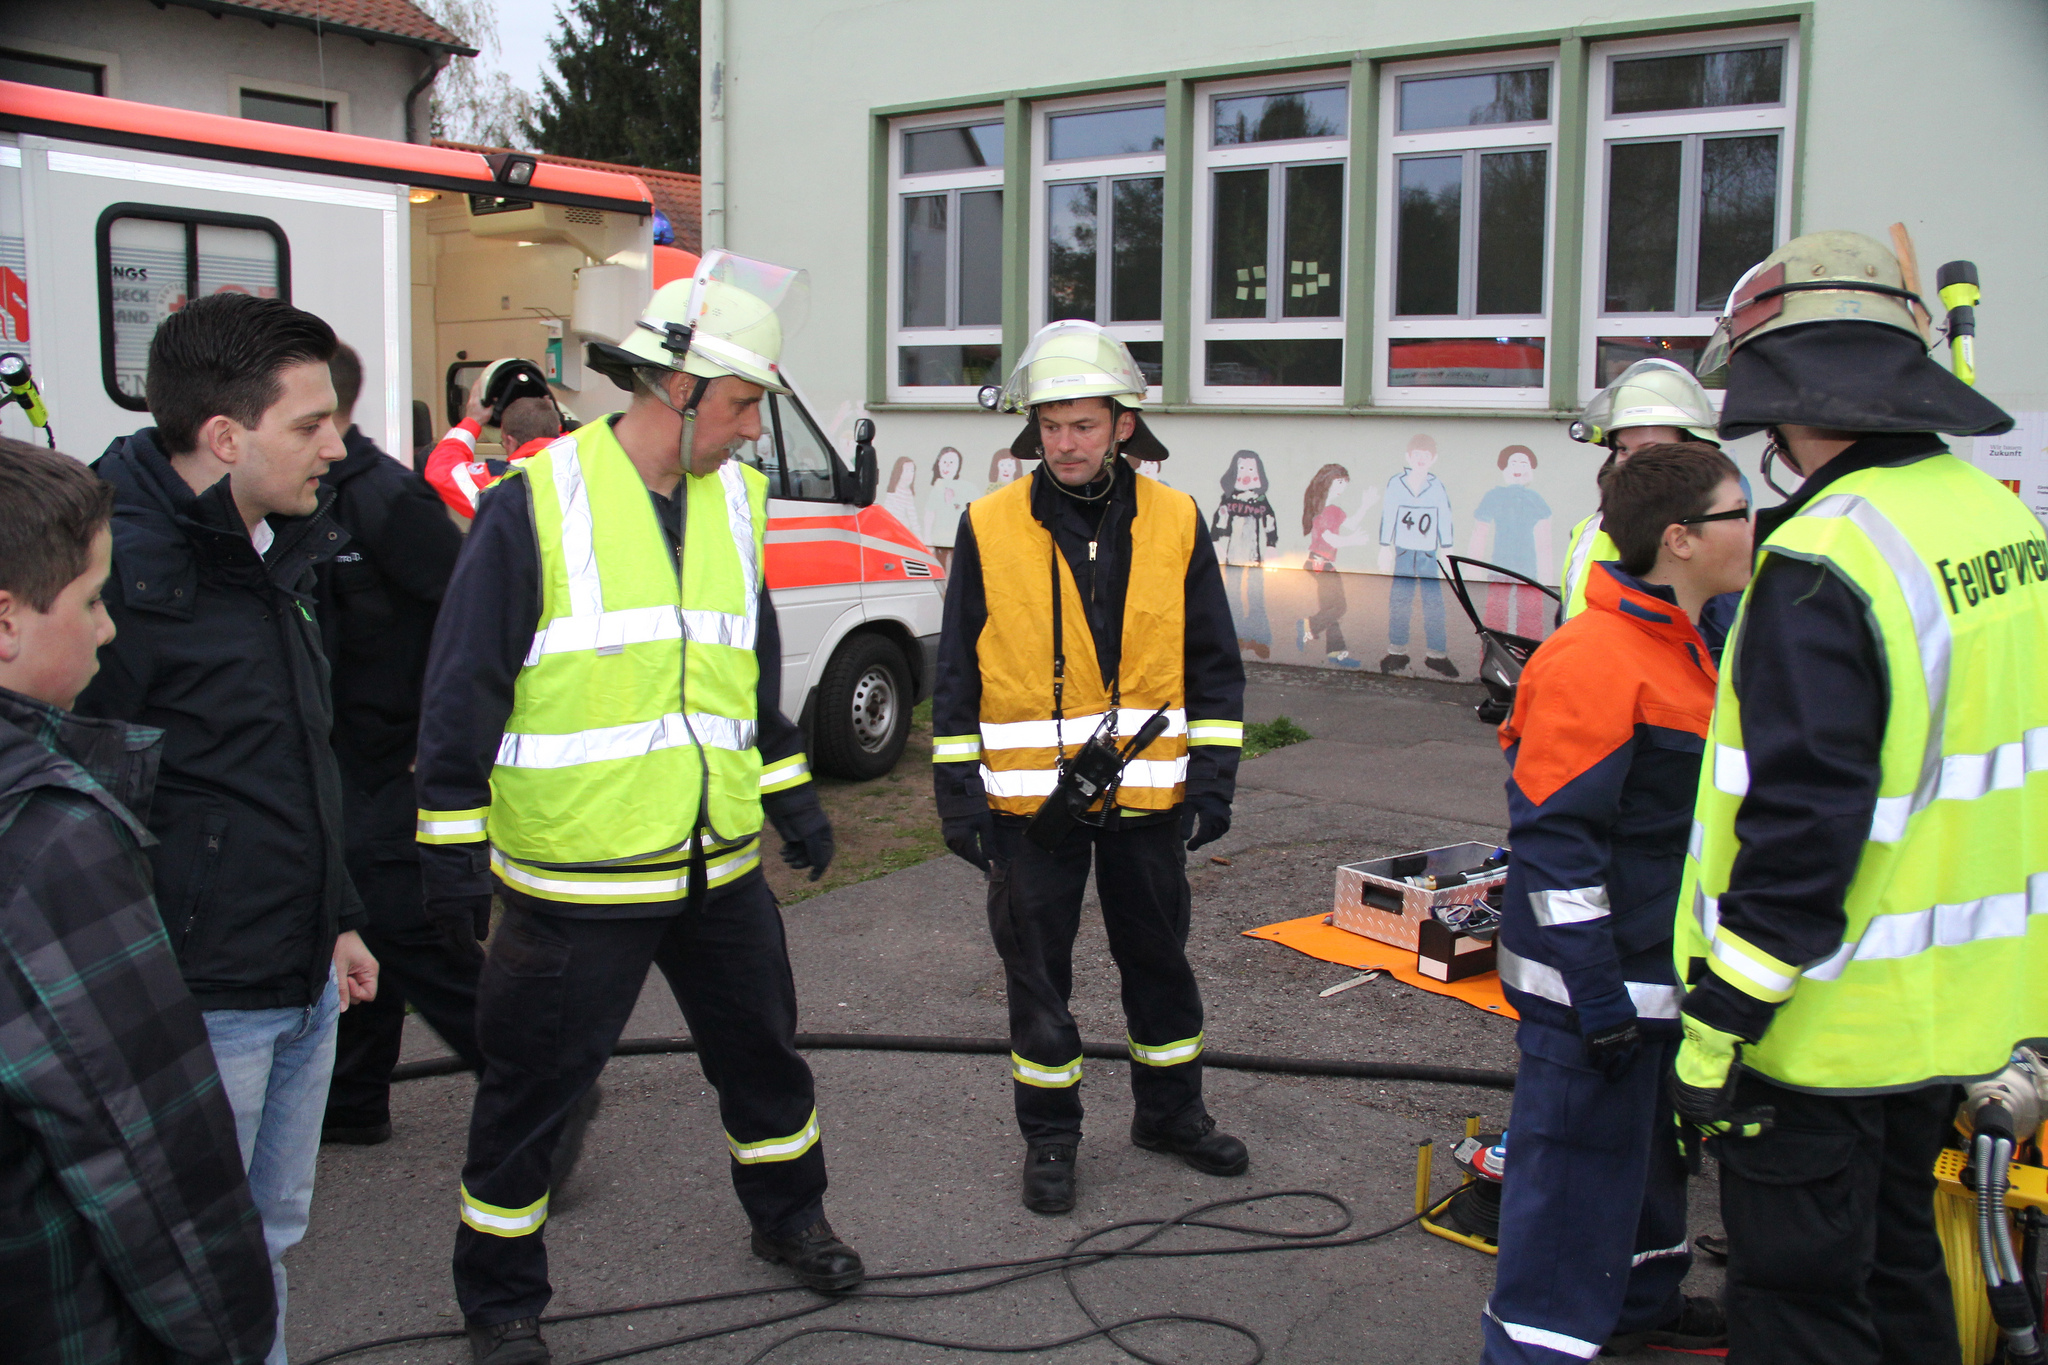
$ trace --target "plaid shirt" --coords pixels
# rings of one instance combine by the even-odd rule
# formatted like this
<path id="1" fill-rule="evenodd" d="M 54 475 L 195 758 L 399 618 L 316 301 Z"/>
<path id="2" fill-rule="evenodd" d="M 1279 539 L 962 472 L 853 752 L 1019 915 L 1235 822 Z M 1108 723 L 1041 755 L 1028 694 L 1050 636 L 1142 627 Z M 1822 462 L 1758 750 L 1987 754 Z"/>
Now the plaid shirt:
<path id="1" fill-rule="evenodd" d="M 256 1362 L 273 1339 L 275 1302 L 266 1249 L 241 1166 L 235 1128 L 197 1007 L 185 987 L 154 903 L 143 846 L 152 839 L 132 809 L 145 812 L 155 777 L 161 732 L 115 722 L 80 718 L 0 688 L 0 1321 L 5 1359 L 69 1365 L 139 1362 Z"/>

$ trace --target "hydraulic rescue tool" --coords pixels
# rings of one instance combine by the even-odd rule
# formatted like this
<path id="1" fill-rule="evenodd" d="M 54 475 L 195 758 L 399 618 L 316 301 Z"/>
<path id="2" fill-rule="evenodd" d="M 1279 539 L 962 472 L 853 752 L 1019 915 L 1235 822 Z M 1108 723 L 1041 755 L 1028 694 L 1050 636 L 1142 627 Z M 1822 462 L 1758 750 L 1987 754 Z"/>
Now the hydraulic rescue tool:
<path id="1" fill-rule="evenodd" d="M 1966 1151 L 1945 1151 L 1937 1161 L 1937 1223 L 1948 1259 L 1965 1365 L 1981 1365 L 1994 1359 L 1995 1342 L 2001 1337 L 2005 1365 L 2043 1365 L 2040 1246 L 2048 1221 L 2048 1170 L 2043 1167 L 2044 1118 L 2048 1118 L 2048 1060 L 2037 1047 L 2018 1046 L 2004 1071 L 1968 1086 L 1955 1125 L 1970 1140 Z M 2022 1228 L 2021 1247 L 2014 1250 L 2014 1223 Z"/>

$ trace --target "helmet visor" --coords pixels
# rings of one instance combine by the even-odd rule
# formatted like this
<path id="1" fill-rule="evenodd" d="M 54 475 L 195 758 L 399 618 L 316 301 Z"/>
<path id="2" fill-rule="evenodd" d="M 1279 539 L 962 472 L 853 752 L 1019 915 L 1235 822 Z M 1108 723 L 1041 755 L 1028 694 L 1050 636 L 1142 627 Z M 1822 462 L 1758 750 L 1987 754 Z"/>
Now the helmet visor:
<path id="1" fill-rule="evenodd" d="M 722 369 L 781 392 L 779 369 L 781 349 L 807 318 L 810 300 L 809 272 L 743 257 L 719 249 L 705 253 L 694 276 L 685 322 L 692 329 L 690 351 Z M 736 293 L 751 302 L 737 314 L 742 324 L 737 326 L 729 302 Z M 763 328 L 759 322 L 772 314 L 772 324 Z"/>

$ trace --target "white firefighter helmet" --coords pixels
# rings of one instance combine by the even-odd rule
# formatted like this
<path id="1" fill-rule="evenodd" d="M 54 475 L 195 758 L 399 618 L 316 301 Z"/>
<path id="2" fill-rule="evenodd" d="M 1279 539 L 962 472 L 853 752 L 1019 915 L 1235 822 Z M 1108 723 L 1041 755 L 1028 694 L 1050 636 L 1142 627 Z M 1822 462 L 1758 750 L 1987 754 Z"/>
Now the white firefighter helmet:
<path id="1" fill-rule="evenodd" d="M 799 327 L 808 299 L 808 273 L 713 250 L 705 253 L 691 279 L 673 281 L 657 290 L 631 333 L 616 344 L 590 343 L 587 363 L 625 387 L 631 387 L 631 371 L 638 369 L 678 371 L 705 378 L 735 376 L 776 393 L 790 392 L 778 369 L 784 339 Z"/>
<path id="2" fill-rule="evenodd" d="M 1098 396 L 1110 398 L 1117 407 L 1142 409 L 1146 390 L 1146 378 L 1125 344 L 1091 321 L 1071 319 L 1050 323 L 1033 336 L 1006 383 L 992 398 L 984 390 L 983 404 L 1001 412 L 1024 413 L 1041 404 Z"/>
<path id="3" fill-rule="evenodd" d="M 1635 361 L 1592 399 L 1568 432 L 1574 439 L 1594 444 L 1609 445 L 1615 433 L 1628 428 L 1673 427 L 1683 432 L 1683 438 L 1719 444 L 1715 432 L 1718 418 L 1706 393 L 1693 374 L 1674 361 L 1653 357 Z"/>

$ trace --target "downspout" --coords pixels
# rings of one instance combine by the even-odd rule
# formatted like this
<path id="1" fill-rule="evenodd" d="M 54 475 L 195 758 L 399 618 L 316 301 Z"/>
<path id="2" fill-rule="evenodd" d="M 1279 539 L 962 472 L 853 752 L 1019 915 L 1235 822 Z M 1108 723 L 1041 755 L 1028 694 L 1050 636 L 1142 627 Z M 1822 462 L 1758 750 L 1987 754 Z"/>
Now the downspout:
<path id="1" fill-rule="evenodd" d="M 726 246 L 726 152 L 724 122 L 725 47 L 724 0 L 701 0 L 700 11 L 701 72 L 700 77 L 700 149 L 701 240 L 704 250 Z"/>
<path id="2" fill-rule="evenodd" d="M 404 102 L 405 140 L 410 143 L 419 142 L 415 109 L 417 98 L 433 84 L 450 59 L 448 51 L 437 49 L 428 49 L 430 60 L 428 69 L 421 79 L 407 92 Z"/>

